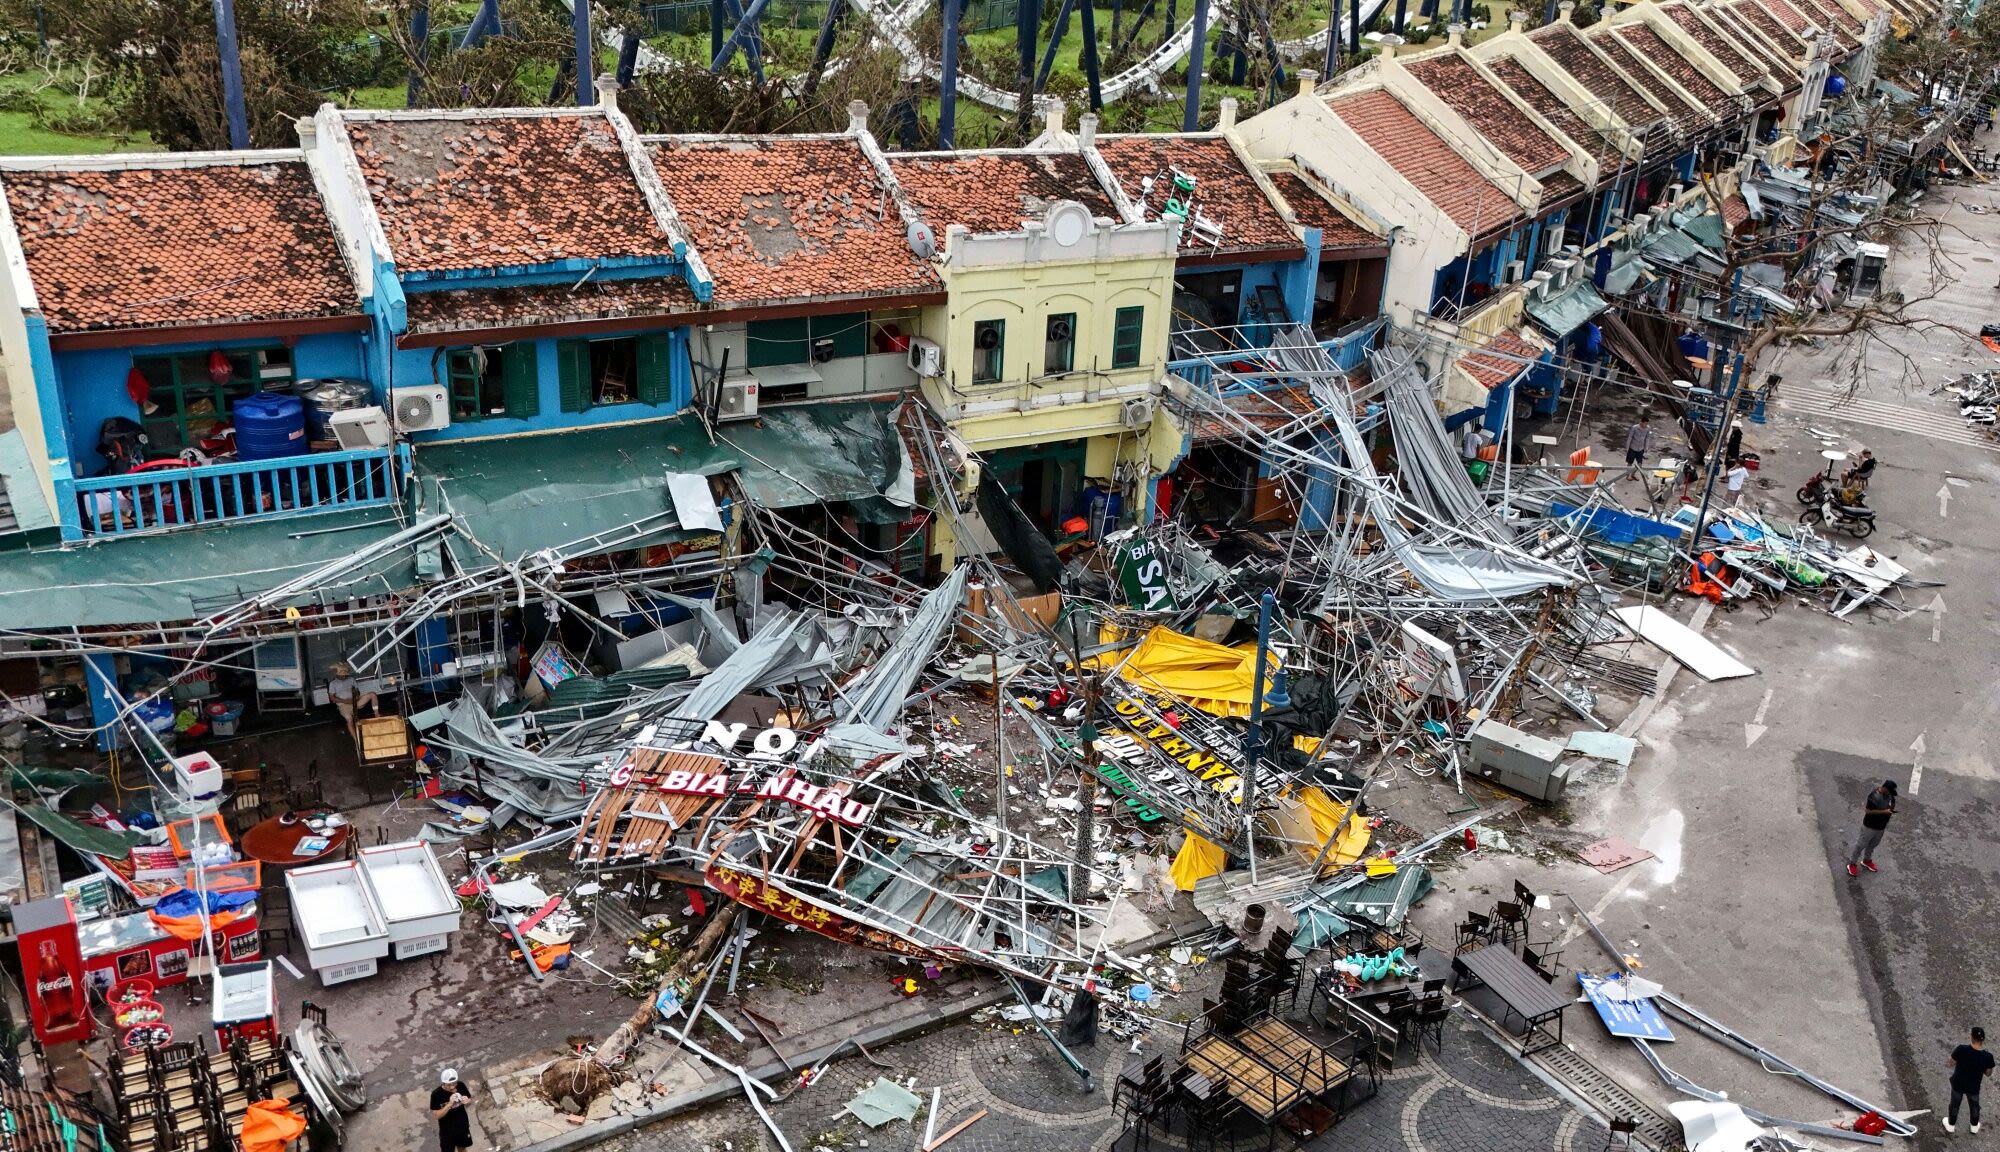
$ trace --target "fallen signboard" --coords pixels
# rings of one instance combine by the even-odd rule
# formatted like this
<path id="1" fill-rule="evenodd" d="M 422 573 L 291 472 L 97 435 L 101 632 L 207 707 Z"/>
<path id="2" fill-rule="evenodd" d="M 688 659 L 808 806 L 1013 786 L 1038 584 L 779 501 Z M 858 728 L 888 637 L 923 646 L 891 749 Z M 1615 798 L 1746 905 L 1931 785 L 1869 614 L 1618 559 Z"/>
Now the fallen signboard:
<path id="1" fill-rule="evenodd" d="M 1576 978 L 1583 992 L 1612 1036 L 1653 1041 L 1673 1041 L 1674 1037 L 1664 1018 L 1649 997 L 1633 997 L 1619 994 L 1620 981 L 1578 971 Z"/>

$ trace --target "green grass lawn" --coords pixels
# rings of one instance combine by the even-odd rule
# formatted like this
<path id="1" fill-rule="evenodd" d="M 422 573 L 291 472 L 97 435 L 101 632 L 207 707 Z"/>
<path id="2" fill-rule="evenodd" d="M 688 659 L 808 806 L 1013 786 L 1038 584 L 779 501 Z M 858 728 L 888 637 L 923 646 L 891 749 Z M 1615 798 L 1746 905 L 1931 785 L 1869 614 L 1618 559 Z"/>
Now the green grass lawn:
<path id="1" fill-rule="evenodd" d="M 8 106 L 0 111 L 0 155 L 56 155 L 87 154 L 146 149 L 151 142 L 143 133 L 134 136 L 106 133 L 72 134 L 52 131 L 37 125 L 35 106 L 57 115 L 72 111 L 77 103 L 73 94 L 53 88 L 33 91 L 40 78 L 39 74 L 18 74 L 0 77 L 0 102 Z M 95 97 L 85 106 L 94 109 L 101 108 L 101 100 Z"/>

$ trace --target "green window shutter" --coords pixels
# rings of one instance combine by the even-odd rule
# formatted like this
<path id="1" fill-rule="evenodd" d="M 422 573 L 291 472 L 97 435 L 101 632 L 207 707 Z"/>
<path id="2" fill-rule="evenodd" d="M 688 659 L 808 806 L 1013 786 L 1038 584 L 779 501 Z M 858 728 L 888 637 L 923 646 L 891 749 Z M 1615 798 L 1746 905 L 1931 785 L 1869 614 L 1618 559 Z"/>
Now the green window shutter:
<path id="1" fill-rule="evenodd" d="M 590 357 L 588 341 L 566 340 L 558 343 L 557 352 L 561 411 L 568 413 L 583 412 L 589 408 L 589 369 Z"/>
<path id="2" fill-rule="evenodd" d="M 796 318 L 749 322 L 746 326 L 747 348 L 746 357 L 747 367 L 753 368 L 767 366 L 807 363 L 810 359 L 810 330 L 807 318 Z"/>
<path id="3" fill-rule="evenodd" d="M 868 347 L 868 317 L 866 312 L 812 318 L 811 324 L 813 339 L 830 338 L 833 342 L 830 351 L 832 359 L 865 355 Z"/>
<path id="4" fill-rule="evenodd" d="M 669 337 L 664 333 L 639 336 L 636 340 L 637 384 L 636 395 L 641 402 L 652 405 L 668 404 L 671 398 Z"/>
<path id="5" fill-rule="evenodd" d="M 518 341 L 507 345 L 501 350 L 503 386 L 506 410 L 509 416 L 517 418 L 533 417 L 539 415 L 539 383 L 537 367 L 536 345 L 529 341 Z"/>
<path id="6" fill-rule="evenodd" d="M 1142 358 L 1144 307 L 1139 306 L 1119 308 L 1115 314 L 1112 366 L 1115 370 L 1139 366 Z"/>

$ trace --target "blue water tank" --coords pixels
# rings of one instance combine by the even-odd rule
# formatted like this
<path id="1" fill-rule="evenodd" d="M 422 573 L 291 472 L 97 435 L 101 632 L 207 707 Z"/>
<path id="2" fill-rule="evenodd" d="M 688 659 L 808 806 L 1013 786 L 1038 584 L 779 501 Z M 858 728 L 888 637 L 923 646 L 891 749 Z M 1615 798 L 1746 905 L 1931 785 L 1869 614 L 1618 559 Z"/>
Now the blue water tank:
<path id="1" fill-rule="evenodd" d="M 1824 85 L 1824 94 L 1830 96 L 1839 96 L 1845 93 L 1847 82 L 1844 77 L 1837 75 L 1829 75 Z"/>
<path id="2" fill-rule="evenodd" d="M 308 450 L 303 403 L 296 395 L 260 392 L 234 403 L 232 410 L 238 459 L 244 461 L 275 459 L 305 454 Z"/>

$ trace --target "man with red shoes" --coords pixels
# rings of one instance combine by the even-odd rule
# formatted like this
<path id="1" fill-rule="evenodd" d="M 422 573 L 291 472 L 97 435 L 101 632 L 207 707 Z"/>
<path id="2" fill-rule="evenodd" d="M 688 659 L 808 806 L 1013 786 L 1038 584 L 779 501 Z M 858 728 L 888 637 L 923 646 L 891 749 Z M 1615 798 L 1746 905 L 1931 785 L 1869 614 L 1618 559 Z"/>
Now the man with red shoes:
<path id="1" fill-rule="evenodd" d="M 1872 856 L 1882 840 L 1896 806 L 1898 787 L 1894 780 L 1885 780 L 1878 788 L 1870 792 L 1865 803 L 1862 826 L 1846 869 L 1849 877 L 1858 877 L 1862 866 L 1872 873 L 1879 870 Z"/>

